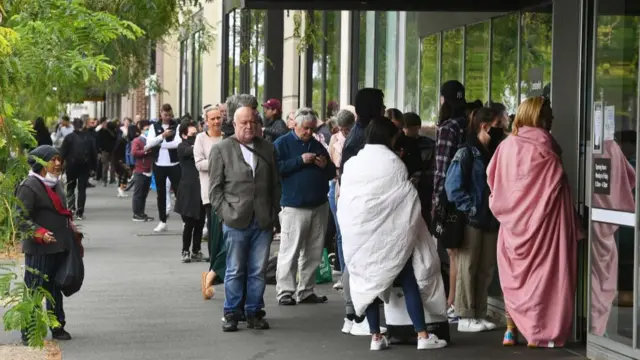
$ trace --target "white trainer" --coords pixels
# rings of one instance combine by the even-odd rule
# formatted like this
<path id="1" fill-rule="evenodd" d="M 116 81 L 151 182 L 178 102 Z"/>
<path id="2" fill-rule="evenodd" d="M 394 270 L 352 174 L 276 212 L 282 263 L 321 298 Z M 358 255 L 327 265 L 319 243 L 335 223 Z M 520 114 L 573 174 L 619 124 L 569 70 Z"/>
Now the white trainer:
<path id="1" fill-rule="evenodd" d="M 128 196 L 122 188 L 118 188 L 118 192 L 117 197 L 120 198 L 127 198 Z"/>
<path id="2" fill-rule="evenodd" d="M 365 318 L 365 320 L 360 323 L 353 322 L 353 325 L 350 334 L 356 336 L 370 336 L 371 334 L 370 329 L 368 323 Z M 381 334 L 385 334 L 388 330 L 386 328 L 381 326 L 380 329 Z"/>
<path id="3" fill-rule="evenodd" d="M 388 348 L 389 344 L 387 338 L 384 336 L 380 336 L 380 338 L 376 340 L 372 337 L 370 348 L 370 350 L 375 351 L 383 350 Z"/>
<path id="4" fill-rule="evenodd" d="M 458 323 L 458 332 L 467 332 L 472 333 L 486 331 L 487 329 L 484 324 L 482 324 L 479 320 L 471 318 L 461 318 Z"/>
<path id="5" fill-rule="evenodd" d="M 159 223 L 155 229 L 152 231 L 156 233 L 165 232 L 168 230 L 168 227 L 166 223 L 164 222 L 159 222 Z"/>
<path id="6" fill-rule="evenodd" d="M 419 350 L 423 350 L 436 349 L 443 348 L 447 346 L 447 342 L 444 340 L 439 339 L 436 335 L 432 334 L 429 334 L 428 338 L 420 338 L 419 336 L 417 343 L 417 349 Z"/>
<path id="7" fill-rule="evenodd" d="M 480 323 L 485 326 L 486 330 L 491 331 L 491 330 L 495 330 L 497 327 L 497 325 L 485 319 L 479 319 Z"/>
<path id="8" fill-rule="evenodd" d="M 346 318 L 344 320 L 343 328 L 342 326 L 341 332 L 345 334 L 350 334 L 352 330 L 354 323 L 355 322 Z"/>

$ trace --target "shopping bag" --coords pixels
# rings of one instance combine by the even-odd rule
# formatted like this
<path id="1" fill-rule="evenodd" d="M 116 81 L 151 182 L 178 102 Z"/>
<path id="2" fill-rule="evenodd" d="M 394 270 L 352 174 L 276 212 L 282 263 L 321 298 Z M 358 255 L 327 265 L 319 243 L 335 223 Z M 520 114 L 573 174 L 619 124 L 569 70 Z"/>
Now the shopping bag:
<path id="1" fill-rule="evenodd" d="M 75 241 L 71 241 L 68 254 L 63 263 L 56 272 L 54 280 L 58 287 L 60 287 L 62 293 L 67 297 L 71 296 L 80 290 L 82 286 L 85 274 L 81 244 Z"/>
<path id="2" fill-rule="evenodd" d="M 316 271 L 316 283 L 319 284 L 331 283 L 333 281 L 332 276 L 332 271 L 331 266 L 328 255 L 328 250 L 325 248 L 322 255 L 321 262 Z"/>

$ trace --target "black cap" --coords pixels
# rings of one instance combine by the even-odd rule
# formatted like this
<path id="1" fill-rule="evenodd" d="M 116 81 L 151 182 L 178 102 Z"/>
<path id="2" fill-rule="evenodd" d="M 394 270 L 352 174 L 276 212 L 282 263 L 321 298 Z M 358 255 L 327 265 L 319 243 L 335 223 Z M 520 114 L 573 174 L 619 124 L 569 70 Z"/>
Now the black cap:
<path id="1" fill-rule="evenodd" d="M 466 106 L 465 91 L 465 87 L 459 81 L 455 80 L 449 80 L 442 85 L 440 92 L 440 95 L 444 97 L 444 101 L 454 108 L 457 108 Z"/>

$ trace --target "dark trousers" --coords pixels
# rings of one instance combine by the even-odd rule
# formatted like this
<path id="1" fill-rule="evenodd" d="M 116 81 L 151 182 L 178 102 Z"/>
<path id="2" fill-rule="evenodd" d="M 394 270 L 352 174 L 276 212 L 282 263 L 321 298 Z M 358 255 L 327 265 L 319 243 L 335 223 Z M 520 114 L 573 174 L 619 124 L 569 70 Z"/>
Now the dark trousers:
<path id="1" fill-rule="evenodd" d="M 154 172 L 157 196 L 157 203 L 160 222 L 167 222 L 166 193 L 166 180 L 169 179 L 171 183 L 171 187 L 176 195 L 178 194 L 178 188 L 181 177 L 181 169 L 180 165 L 170 166 L 160 166 L 154 165 Z"/>
<path id="2" fill-rule="evenodd" d="M 201 206 L 200 218 L 198 219 L 191 217 L 186 216 L 182 216 L 182 218 L 184 225 L 182 237 L 183 241 L 182 251 L 189 251 L 190 246 L 192 249 L 192 253 L 197 253 L 201 251 L 201 245 L 203 234 L 203 230 L 205 219 L 205 210 L 203 206 Z"/>
<path id="3" fill-rule="evenodd" d="M 144 215 L 147 197 L 150 189 L 151 181 L 151 177 L 145 175 L 141 173 L 135 173 L 134 176 L 134 191 L 132 201 L 133 215 Z"/>
<path id="4" fill-rule="evenodd" d="M 52 295 L 53 302 L 47 298 L 46 307 L 48 311 L 52 311 L 61 325 L 61 327 L 65 327 L 65 315 L 63 307 L 63 297 L 61 290 L 55 282 L 54 279 L 59 267 L 63 265 L 68 252 L 43 255 L 25 255 L 25 275 L 24 280 L 27 287 L 32 290 L 41 287 L 46 290 Z M 29 270 L 32 269 L 37 272 L 35 273 Z M 23 330 L 23 335 L 27 332 Z"/>
<path id="5" fill-rule="evenodd" d="M 408 314 L 414 326 L 416 333 L 426 330 L 424 310 L 419 288 L 415 276 L 411 257 L 397 278 L 402 286 Z M 368 306 L 365 312 L 371 333 L 376 334 L 380 334 L 380 320 L 379 305 L 378 301 L 375 301 Z"/>
<path id="6" fill-rule="evenodd" d="M 102 172 L 103 168 L 101 158 L 102 160 L 101 154 L 99 154 L 97 158 L 95 173 L 95 179 L 96 181 L 100 181 L 102 178 Z"/>
<path id="7" fill-rule="evenodd" d="M 86 168 L 75 167 L 71 170 L 66 170 L 67 180 L 66 192 L 67 198 L 67 207 L 78 216 L 82 216 L 84 214 L 86 199 L 86 190 L 90 175 L 90 169 Z M 77 189 L 77 198 L 76 195 L 76 187 Z"/>
<path id="8" fill-rule="evenodd" d="M 116 178 L 115 169 L 111 164 L 112 154 L 104 150 L 101 154 L 102 173 L 102 177 L 103 184 L 107 184 L 107 182 L 115 182 Z"/>

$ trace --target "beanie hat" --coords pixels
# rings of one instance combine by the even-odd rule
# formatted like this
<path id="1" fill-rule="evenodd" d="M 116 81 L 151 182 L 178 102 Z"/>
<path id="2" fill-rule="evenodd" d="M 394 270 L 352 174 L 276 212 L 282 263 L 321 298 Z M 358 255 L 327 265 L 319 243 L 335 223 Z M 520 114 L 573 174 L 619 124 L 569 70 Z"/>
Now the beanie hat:
<path id="1" fill-rule="evenodd" d="M 33 172 L 38 173 L 42 170 L 43 166 L 36 160 L 39 159 L 45 162 L 49 162 L 56 156 L 60 155 L 57 149 L 50 145 L 42 145 L 29 152 L 28 164 L 30 165 Z"/>
<path id="2" fill-rule="evenodd" d="M 445 103 L 449 104 L 454 109 L 466 106 L 465 91 L 465 87 L 459 81 L 455 80 L 451 80 L 444 83 L 441 88 L 440 92 L 441 96 L 443 96 Z"/>

